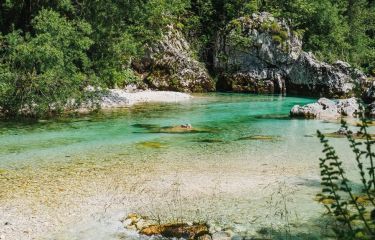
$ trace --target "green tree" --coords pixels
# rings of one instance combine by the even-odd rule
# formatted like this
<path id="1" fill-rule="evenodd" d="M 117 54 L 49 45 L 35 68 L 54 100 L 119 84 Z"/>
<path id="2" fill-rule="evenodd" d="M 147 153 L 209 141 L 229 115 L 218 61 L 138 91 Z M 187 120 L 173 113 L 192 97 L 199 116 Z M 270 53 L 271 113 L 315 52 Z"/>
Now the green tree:
<path id="1" fill-rule="evenodd" d="M 26 115 L 39 116 L 46 113 L 58 112 L 68 105 L 70 99 L 75 99 L 76 103 L 82 96 L 82 89 L 89 83 L 88 72 L 89 74 L 90 61 L 86 53 L 92 43 L 89 37 L 91 30 L 90 25 L 82 21 L 70 21 L 60 16 L 57 12 L 50 10 L 41 10 L 37 16 L 33 19 L 32 24 L 35 35 L 27 34 L 23 35 L 22 31 L 14 31 L 6 35 L 1 37 L 0 64 L 0 81 L 1 85 L 0 100 L 0 104 L 2 111 L 11 116 Z"/>

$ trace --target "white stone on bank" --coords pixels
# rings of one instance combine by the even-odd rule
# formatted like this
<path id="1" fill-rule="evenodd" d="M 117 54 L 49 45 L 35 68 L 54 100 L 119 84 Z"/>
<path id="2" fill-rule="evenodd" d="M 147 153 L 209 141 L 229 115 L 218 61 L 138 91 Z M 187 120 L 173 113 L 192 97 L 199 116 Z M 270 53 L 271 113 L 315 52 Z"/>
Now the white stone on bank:
<path id="1" fill-rule="evenodd" d="M 178 92 L 166 91 L 153 91 L 149 90 L 141 91 L 130 91 L 119 89 L 109 89 L 101 98 L 98 103 L 101 109 L 107 109 L 120 108 L 132 106 L 136 104 L 143 103 L 176 103 L 185 102 L 190 100 L 193 98 L 190 94 Z M 80 109 L 85 111 L 86 107 L 84 106 Z"/>

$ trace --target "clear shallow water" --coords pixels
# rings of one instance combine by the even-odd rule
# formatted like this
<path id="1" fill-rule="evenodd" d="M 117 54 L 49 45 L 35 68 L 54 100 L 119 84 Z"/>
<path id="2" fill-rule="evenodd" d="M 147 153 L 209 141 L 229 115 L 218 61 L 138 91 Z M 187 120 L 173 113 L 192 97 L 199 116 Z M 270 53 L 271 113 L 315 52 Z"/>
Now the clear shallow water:
<path id="1" fill-rule="evenodd" d="M 207 140 L 233 141 L 239 138 L 254 135 L 266 135 L 283 136 L 287 134 L 286 129 L 292 129 L 305 128 L 306 121 L 289 120 L 288 113 L 293 104 L 303 104 L 310 103 L 314 99 L 288 98 L 277 96 L 238 95 L 230 94 L 198 95 L 192 102 L 181 104 L 140 105 L 136 107 L 115 112 L 110 112 L 78 118 L 53 121 L 41 121 L 37 123 L 0 123 L 0 167 L 11 167 L 20 164 L 38 164 L 41 159 L 51 161 L 62 160 L 67 156 L 80 154 L 91 153 L 99 148 L 109 148 L 120 145 L 126 147 L 144 141 L 162 140 L 168 142 L 169 147 L 177 147 L 187 143 L 192 144 Z M 157 129 L 147 129 L 148 126 L 138 126 L 142 125 L 155 125 L 155 127 L 176 126 L 190 122 L 195 128 L 201 129 L 204 133 L 182 134 L 154 133 Z"/>
<path id="2" fill-rule="evenodd" d="M 321 146 L 315 135 L 317 129 L 327 132 L 338 131 L 338 124 L 312 120 L 289 119 L 289 110 L 296 104 L 304 105 L 315 99 L 274 96 L 265 96 L 242 94 L 207 94 L 196 96 L 190 103 L 176 104 L 153 104 L 141 105 L 126 109 L 81 117 L 34 123 L 0 123 L 0 169 L 16 172 L 26 167 L 31 167 L 37 170 L 56 164 L 60 166 L 68 165 L 75 161 L 89 162 L 93 168 L 105 162 L 122 162 L 131 164 L 132 168 L 128 169 L 135 178 L 144 179 L 144 184 L 134 181 L 134 185 L 143 185 L 129 193 L 137 196 L 130 199 L 134 204 L 126 207 L 129 211 L 152 212 L 169 217 L 178 211 L 169 205 L 177 198 L 171 193 L 177 181 L 180 187 L 180 208 L 184 208 L 183 215 L 188 219 L 192 216 L 216 221 L 222 225 L 240 222 L 239 228 L 256 229 L 284 224 L 286 220 L 277 215 L 283 202 L 288 202 L 288 207 L 293 215 L 289 220 L 296 229 L 304 234 L 312 234 L 319 235 L 317 228 L 322 209 L 313 199 L 319 191 L 319 178 L 318 159 L 321 155 Z M 331 139 L 349 168 L 354 170 L 347 143 L 342 139 Z M 198 132 L 180 133 L 173 133 L 166 127 L 177 126 L 186 123 L 191 124 Z M 53 169 L 47 176 L 43 175 L 48 181 L 54 178 Z M 36 184 L 43 184 L 39 177 L 35 179 Z M 83 231 L 74 231 L 70 230 L 73 235 Z M 101 229 L 96 226 L 88 230 Z M 133 181 L 124 177 L 123 181 Z M 71 236 L 61 239 L 73 239 Z M 144 206 L 150 207 L 146 211 Z"/>

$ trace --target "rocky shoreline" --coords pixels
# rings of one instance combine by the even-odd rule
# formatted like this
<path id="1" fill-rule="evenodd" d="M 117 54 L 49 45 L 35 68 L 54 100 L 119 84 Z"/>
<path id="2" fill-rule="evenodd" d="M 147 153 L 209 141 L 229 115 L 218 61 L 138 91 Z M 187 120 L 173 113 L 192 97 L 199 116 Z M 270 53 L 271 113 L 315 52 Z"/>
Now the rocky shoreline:
<path id="1" fill-rule="evenodd" d="M 325 119 L 323 120 L 337 119 L 343 117 L 354 118 L 360 116 L 360 106 L 356 98 L 342 99 L 334 101 L 326 98 L 320 98 L 317 102 L 305 105 L 304 106 L 296 105 L 291 109 L 290 114 L 293 117 L 297 117 L 315 119 Z"/>

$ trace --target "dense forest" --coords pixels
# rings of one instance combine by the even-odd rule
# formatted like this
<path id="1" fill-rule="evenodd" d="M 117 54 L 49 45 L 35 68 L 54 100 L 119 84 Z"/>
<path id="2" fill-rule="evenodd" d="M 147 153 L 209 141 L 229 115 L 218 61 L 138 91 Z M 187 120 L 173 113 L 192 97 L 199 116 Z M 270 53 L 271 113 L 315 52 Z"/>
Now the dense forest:
<path id="1" fill-rule="evenodd" d="M 267 11 L 278 17 L 287 18 L 294 30 L 303 36 L 304 50 L 311 51 L 322 60 L 329 62 L 344 60 L 359 68 L 369 75 L 375 75 L 375 0 L 369 0 L 251 0 L 97 0 L 93 1 L 83 0 L 2 0 L 0 4 L 0 108 L 10 115 L 17 115 L 22 107 L 29 104 L 38 106 L 38 112 L 46 112 L 51 110 L 51 103 L 56 103 L 54 107 L 57 111 L 60 106 L 65 106 L 69 99 L 75 98 L 76 102 L 85 97 L 82 90 L 89 85 L 108 87 L 120 86 L 139 80 L 131 66 L 132 61 L 140 57 L 149 43 L 159 40 L 167 25 L 172 24 L 178 28 L 187 36 L 198 59 L 206 64 L 209 70 L 212 63 L 212 52 L 217 32 L 229 22 L 239 17 L 261 11 Z"/>

